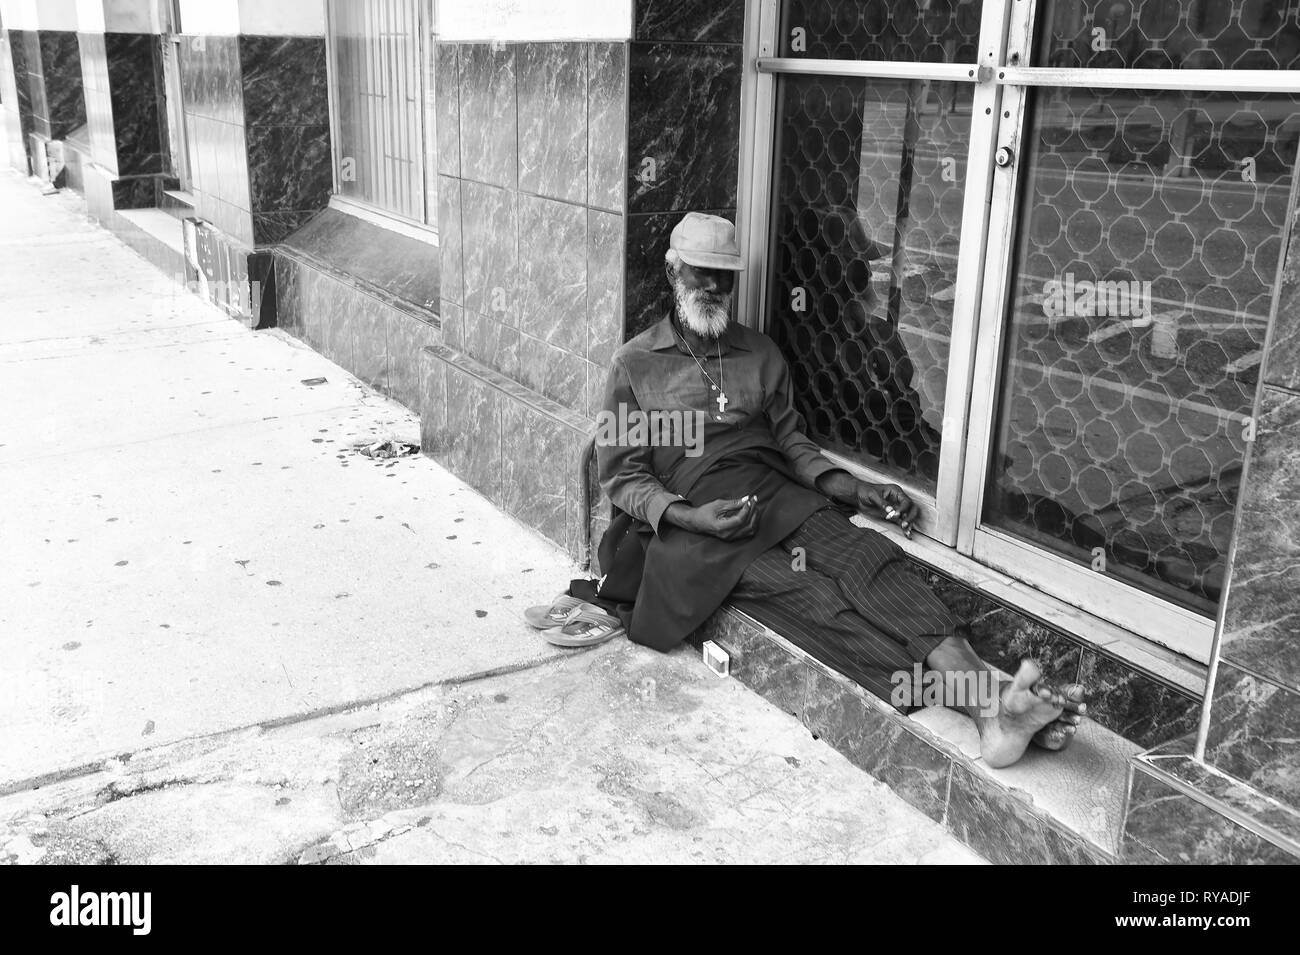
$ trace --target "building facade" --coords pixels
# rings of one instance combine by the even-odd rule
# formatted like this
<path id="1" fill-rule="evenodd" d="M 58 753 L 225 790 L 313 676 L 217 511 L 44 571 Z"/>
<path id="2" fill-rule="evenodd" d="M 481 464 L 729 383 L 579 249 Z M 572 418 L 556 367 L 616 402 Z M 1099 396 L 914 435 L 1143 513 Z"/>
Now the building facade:
<path id="1" fill-rule="evenodd" d="M 1300 585 L 1300 252 L 1295 245 L 1297 144 L 1300 140 L 1300 11 L 1284 0 L 909 0 L 291 0 L 18 0 L 0 3 L 0 111 L 9 166 L 84 195 L 87 213 L 175 279 L 254 328 L 281 327 L 422 417 L 424 450 L 524 524 L 586 560 L 610 516 L 591 475 L 589 443 L 612 351 L 670 307 L 662 260 L 671 226 L 688 210 L 735 219 L 749 266 L 738 289 L 737 319 L 769 333 L 790 361 L 799 409 L 825 453 L 859 475 L 901 483 L 925 511 L 908 556 L 961 618 L 981 655 L 1006 669 L 1032 654 L 1057 678 L 1089 685 L 1091 723 L 1068 755 L 995 772 L 980 765 L 942 713 L 901 717 L 777 635 L 726 608 L 700 633 L 728 649 L 733 673 L 994 861 L 1295 861 L 1300 845 L 1300 656 L 1294 605 Z"/>

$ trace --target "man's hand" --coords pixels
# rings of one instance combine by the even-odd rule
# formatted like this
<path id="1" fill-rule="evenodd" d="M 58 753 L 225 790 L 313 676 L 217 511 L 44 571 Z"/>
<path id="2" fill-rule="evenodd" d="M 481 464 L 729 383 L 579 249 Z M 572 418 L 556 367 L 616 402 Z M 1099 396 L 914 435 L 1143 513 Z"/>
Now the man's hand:
<path id="1" fill-rule="evenodd" d="M 674 525 L 693 532 L 711 535 L 727 541 L 744 539 L 753 536 L 758 526 L 757 496 L 747 496 L 740 499 L 714 501 L 695 508 L 685 502 L 674 502 L 664 511 L 663 519 Z"/>
<path id="2" fill-rule="evenodd" d="M 911 537 L 912 527 L 920 515 L 920 509 L 899 486 L 892 484 L 874 484 L 858 480 L 856 489 L 858 507 L 865 513 L 879 512 L 886 520 L 897 523 L 907 536 Z"/>
<path id="3" fill-rule="evenodd" d="M 891 484 L 876 484 L 855 479 L 846 471 L 838 469 L 824 473 L 818 480 L 817 485 L 819 491 L 841 502 L 855 506 L 864 513 L 876 514 L 891 522 L 897 523 L 909 538 L 920 513 L 920 509 L 899 486 Z"/>

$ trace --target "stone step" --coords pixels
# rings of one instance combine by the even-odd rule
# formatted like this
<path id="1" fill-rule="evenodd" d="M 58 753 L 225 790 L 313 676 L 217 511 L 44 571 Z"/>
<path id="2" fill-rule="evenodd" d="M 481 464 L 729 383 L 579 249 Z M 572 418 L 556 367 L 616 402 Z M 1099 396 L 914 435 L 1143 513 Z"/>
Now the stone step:
<path id="1" fill-rule="evenodd" d="M 977 734 L 971 720 L 952 710 L 929 707 L 908 717 L 746 615 L 725 606 L 695 635 L 694 643 L 713 640 L 731 655 L 731 675 L 792 714 L 861 769 L 874 776 L 992 862 L 1014 864 L 1113 863 L 1119 861 L 1130 759 L 1140 753 L 1137 745 L 1086 718 L 1071 746 L 1059 754 L 1034 749 L 1014 766 L 995 770 L 980 759 Z"/>

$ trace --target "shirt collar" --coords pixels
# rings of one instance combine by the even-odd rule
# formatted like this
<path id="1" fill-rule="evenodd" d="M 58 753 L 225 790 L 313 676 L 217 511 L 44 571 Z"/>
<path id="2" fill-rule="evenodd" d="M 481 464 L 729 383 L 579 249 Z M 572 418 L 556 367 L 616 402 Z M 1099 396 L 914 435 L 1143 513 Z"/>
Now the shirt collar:
<path id="1" fill-rule="evenodd" d="M 689 354 L 688 350 L 683 346 L 673 326 L 671 312 L 651 327 L 648 345 L 652 351 L 659 351 L 675 348 L 683 354 Z M 720 340 L 722 353 L 727 353 L 733 348 L 746 351 L 750 350 L 744 340 L 743 334 L 736 322 L 732 321 L 728 325 Z"/>

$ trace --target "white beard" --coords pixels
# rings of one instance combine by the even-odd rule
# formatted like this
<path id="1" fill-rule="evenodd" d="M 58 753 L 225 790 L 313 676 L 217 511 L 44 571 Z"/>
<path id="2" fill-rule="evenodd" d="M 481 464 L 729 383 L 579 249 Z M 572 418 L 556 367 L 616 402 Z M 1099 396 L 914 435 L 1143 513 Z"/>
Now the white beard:
<path id="1" fill-rule="evenodd" d="M 724 333 L 730 321 L 731 292 L 724 295 L 705 292 L 701 289 L 687 289 L 680 278 L 674 281 L 674 293 L 676 313 L 683 324 L 694 333 L 706 339 L 717 339 Z"/>

